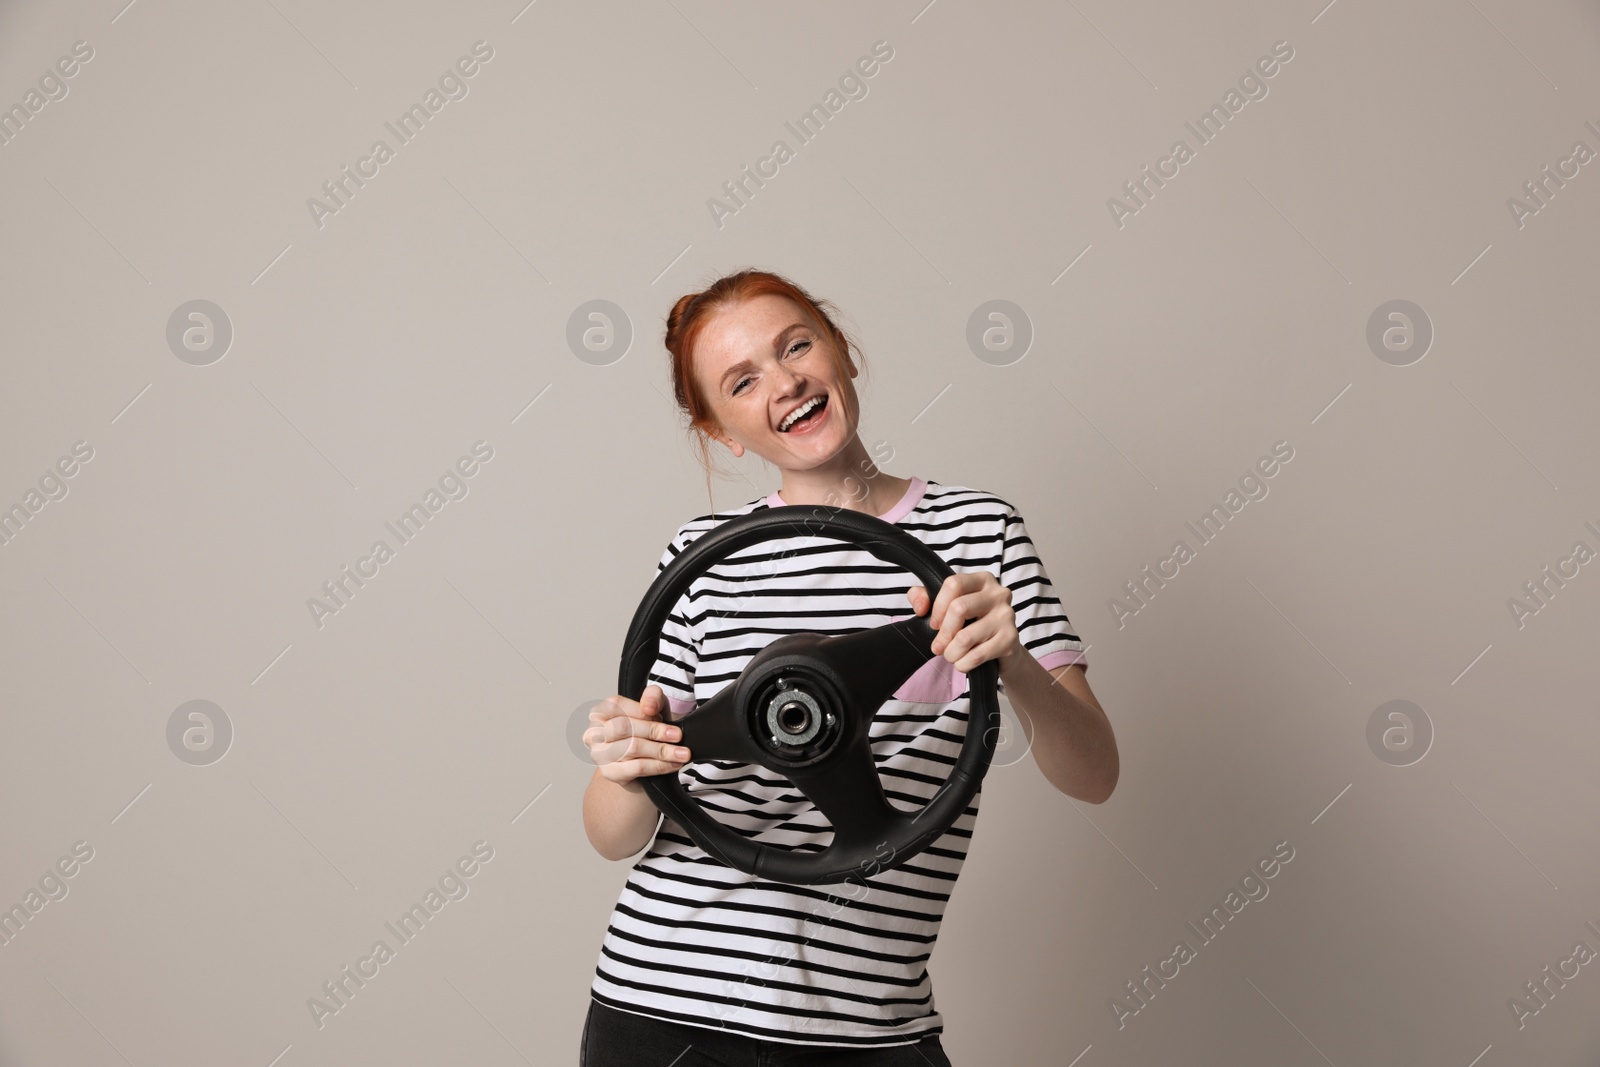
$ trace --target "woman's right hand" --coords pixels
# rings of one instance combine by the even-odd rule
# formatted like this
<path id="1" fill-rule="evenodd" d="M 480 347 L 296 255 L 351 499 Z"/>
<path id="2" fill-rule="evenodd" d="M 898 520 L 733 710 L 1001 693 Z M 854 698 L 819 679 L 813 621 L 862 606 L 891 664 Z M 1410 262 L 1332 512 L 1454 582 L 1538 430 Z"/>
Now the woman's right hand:
<path id="1" fill-rule="evenodd" d="M 667 703 L 661 687 L 653 684 L 645 689 L 638 702 L 617 694 L 590 710 L 590 726 L 583 735 L 583 742 L 588 746 L 591 759 L 605 778 L 617 784 L 637 788 L 634 783 L 638 777 L 676 772 L 686 765 L 691 755 L 687 749 L 673 744 L 682 738 L 681 728 L 663 721 L 662 712 Z"/>

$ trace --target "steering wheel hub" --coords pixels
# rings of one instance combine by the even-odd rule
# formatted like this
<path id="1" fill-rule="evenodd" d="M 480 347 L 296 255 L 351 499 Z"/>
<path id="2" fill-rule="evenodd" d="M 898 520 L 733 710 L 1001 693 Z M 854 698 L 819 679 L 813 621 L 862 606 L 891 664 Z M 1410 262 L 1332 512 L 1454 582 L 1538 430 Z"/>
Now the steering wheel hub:
<path id="1" fill-rule="evenodd" d="M 830 713 L 826 718 L 818 700 L 803 688 L 789 688 L 789 679 L 779 678 L 777 691 L 766 703 L 766 723 L 775 748 L 795 748 L 813 741 L 822 733 L 825 721 L 837 721 Z"/>

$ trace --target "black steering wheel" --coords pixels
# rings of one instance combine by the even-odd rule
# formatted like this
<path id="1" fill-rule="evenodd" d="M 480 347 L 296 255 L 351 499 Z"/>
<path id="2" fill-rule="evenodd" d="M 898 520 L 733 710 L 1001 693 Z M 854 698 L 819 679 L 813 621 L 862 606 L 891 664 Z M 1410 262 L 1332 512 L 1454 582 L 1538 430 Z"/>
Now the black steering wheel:
<path id="1" fill-rule="evenodd" d="M 638 778 L 658 808 L 678 821 L 706 854 L 748 874 L 792 884 L 865 883 L 870 875 L 899 866 L 926 848 L 963 813 L 990 766 L 1001 723 L 997 697 L 998 662 L 990 659 L 969 673 L 970 711 L 962 749 L 943 786 L 919 812 L 903 812 L 887 802 L 870 747 L 869 730 L 877 710 L 932 654 L 935 632 L 925 615 L 836 637 L 802 631 L 780 637 L 755 654 L 736 680 L 680 718 L 662 717 L 679 726 L 693 762 L 711 760 L 756 764 L 788 778 L 830 821 L 835 835 L 829 846 L 814 852 L 762 844 L 729 829 L 703 809 L 673 772 Z M 953 571 L 932 549 L 891 523 L 867 514 L 837 507 L 763 509 L 727 521 L 695 540 L 660 573 L 644 597 L 629 627 L 619 674 L 618 693 L 636 701 L 644 692 L 670 611 L 696 578 L 731 554 L 750 545 L 795 536 L 830 537 L 849 542 L 912 572 L 934 596 Z"/>

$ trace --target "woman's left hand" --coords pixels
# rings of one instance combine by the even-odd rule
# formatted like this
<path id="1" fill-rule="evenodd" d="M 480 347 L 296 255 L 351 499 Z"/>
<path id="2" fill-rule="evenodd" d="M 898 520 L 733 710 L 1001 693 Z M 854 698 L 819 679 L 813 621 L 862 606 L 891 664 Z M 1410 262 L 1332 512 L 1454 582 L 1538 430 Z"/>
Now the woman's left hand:
<path id="1" fill-rule="evenodd" d="M 937 631 L 932 646 L 934 655 L 941 655 L 964 675 L 988 660 L 1008 661 L 1023 650 L 1016 628 L 1010 590 L 989 572 L 980 571 L 954 573 L 944 581 L 932 606 L 929 622 Z M 929 594 L 922 585 L 909 588 L 907 595 L 915 614 L 922 615 L 929 610 Z"/>

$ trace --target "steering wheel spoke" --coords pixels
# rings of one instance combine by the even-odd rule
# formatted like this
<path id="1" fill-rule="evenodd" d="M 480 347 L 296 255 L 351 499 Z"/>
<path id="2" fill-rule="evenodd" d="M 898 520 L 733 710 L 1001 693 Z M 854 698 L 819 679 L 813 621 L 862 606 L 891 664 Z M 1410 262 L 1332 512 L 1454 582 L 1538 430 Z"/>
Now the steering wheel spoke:
<path id="1" fill-rule="evenodd" d="M 811 654 L 824 662 L 843 679 L 850 703 L 856 716 L 869 722 L 883 704 L 925 663 L 933 657 L 932 642 L 936 634 L 926 616 L 914 616 L 909 619 L 823 640 L 817 643 Z"/>
<path id="2" fill-rule="evenodd" d="M 878 775 L 870 748 L 865 743 L 846 746 L 832 759 L 800 768 L 785 768 L 784 773 L 828 819 L 834 830 L 833 848 L 842 851 L 885 841 L 898 824 L 907 818 L 889 804 Z"/>
<path id="3" fill-rule="evenodd" d="M 689 749 L 691 761 L 714 760 L 747 763 L 761 763 L 762 754 L 740 722 L 735 692 L 738 687 L 736 683 L 726 686 L 714 696 L 672 723 L 683 732 L 680 744 Z"/>

